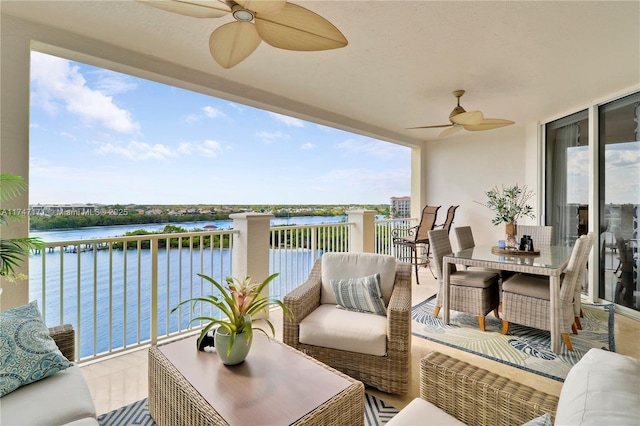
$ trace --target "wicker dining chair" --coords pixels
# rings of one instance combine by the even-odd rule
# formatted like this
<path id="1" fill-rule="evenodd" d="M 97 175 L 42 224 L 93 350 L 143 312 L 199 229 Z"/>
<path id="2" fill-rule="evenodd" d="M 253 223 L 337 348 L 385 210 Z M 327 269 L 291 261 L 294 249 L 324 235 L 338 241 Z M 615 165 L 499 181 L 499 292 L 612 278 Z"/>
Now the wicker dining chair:
<path id="1" fill-rule="evenodd" d="M 397 253 L 401 253 L 395 257 L 399 260 L 411 263 L 415 269 L 416 283 L 419 284 L 418 270 L 419 266 L 425 265 L 429 266 L 430 244 L 428 232 L 436 227 L 437 213 L 441 206 L 430 206 L 428 205 L 423 208 L 419 225 L 408 229 L 394 229 L 392 232 L 392 242 Z M 419 261 L 418 252 L 422 248 L 425 257 Z M 409 255 L 405 255 L 404 250 L 408 250 Z"/>
<path id="2" fill-rule="evenodd" d="M 391 256 L 367 253 L 325 253 L 314 265 L 306 282 L 285 296 L 283 301 L 292 315 L 283 318 L 283 342 L 332 367 L 366 384 L 388 393 L 403 394 L 408 391 L 409 383 L 411 340 L 411 266 L 407 263 L 398 262 Z M 369 275 L 379 270 L 381 287 L 386 309 L 386 315 L 357 312 L 337 308 L 337 304 L 334 285 L 337 278 L 355 278 Z"/>
<path id="3" fill-rule="evenodd" d="M 515 323 L 543 330 L 550 330 L 550 286 L 548 277 L 538 277 L 525 274 L 517 274 L 511 278 L 505 281 L 502 286 L 502 295 L 503 309 L 502 313 L 503 323 L 502 334 L 508 334 L 509 323 Z M 593 243 L 593 234 L 580 236 L 576 241 L 568 265 L 563 276 L 560 288 L 560 332 L 568 350 L 573 350 L 569 333 L 577 334 L 574 315 L 574 303 L 575 287 L 579 278 L 581 278 Z"/>
<path id="4" fill-rule="evenodd" d="M 470 270 L 457 270 L 456 265 L 450 263 L 450 309 L 467 313 L 478 316 L 479 327 L 483 332 L 485 328 L 485 315 L 494 310 L 494 315 L 498 318 L 499 290 L 499 274 L 494 271 Z M 443 257 L 452 253 L 449 236 L 445 228 L 429 231 L 439 285 L 434 312 L 434 317 L 438 316 L 444 301 L 442 297 L 444 288 L 443 273 Z"/>
<path id="5" fill-rule="evenodd" d="M 550 246 L 552 241 L 553 226 L 522 225 L 517 225 L 516 232 L 516 241 L 519 243 L 521 236 L 527 235 L 531 237 L 535 248 Z"/>

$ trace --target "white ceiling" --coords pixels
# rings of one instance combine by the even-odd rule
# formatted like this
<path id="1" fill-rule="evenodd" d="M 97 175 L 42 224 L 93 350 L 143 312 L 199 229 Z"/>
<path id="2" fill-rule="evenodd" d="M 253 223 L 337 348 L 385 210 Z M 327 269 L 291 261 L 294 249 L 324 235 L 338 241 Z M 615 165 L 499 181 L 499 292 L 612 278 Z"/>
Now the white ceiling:
<path id="1" fill-rule="evenodd" d="M 451 90 L 466 89 L 461 104 L 468 110 L 480 109 L 487 117 L 510 119 L 521 125 L 548 119 L 636 87 L 640 84 L 640 1 L 359 1 L 293 1 L 328 19 L 342 31 L 350 43 L 346 48 L 321 52 L 295 52 L 276 49 L 264 43 L 247 59 L 232 69 L 224 70 L 209 55 L 208 38 L 212 30 L 233 18 L 198 19 L 165 12 L 132 0 L 114 1 L 86 0 L 65 1 L 1 0 L 1 12 L 73 33 L 78 40 L 88 38 L 97 46 L 110 45 L 127 50 L 117 61 L 142 68 L 155 62 L 177 65 L 182 87 L 208 86 L 223 97 L 386 140 L 412 145 L 438 136 L 440 129 L 407 131 L 407 127 L 448 123 L 448 114 L 455 105 Z M 93 55 L 101 57 L 97 48 Z"/>

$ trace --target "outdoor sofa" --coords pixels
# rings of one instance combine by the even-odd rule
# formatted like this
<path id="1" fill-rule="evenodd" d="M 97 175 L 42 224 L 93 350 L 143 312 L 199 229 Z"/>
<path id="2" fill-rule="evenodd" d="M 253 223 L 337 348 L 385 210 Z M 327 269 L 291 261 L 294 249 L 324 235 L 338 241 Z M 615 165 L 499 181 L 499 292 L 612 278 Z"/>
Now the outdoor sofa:
<path id="1" fill-rule="evenodd" d="M 640 425 L 640 360 L 601 349 L 591 349 L 570 371 L 562 387 L 559 398 L 469 364 L 438 352 L 432 352 L 420 361 L 420 398 L 416 398 L 388 422 L 388 426 L 429 424 L 448 425 L 480 425 L 507 426 L 528 424 L 535 425 Z"/>
<path id="2" fill-rule="evenodd" d="M 98 425 L 95 408 L 91 394 L 81 371 L 76 363 L 72 366 L 50 376 L 30 384 L 23 386 L 0 398 L 0 425 L 71 425 L 75 426 L 92 425 Z M 73 362 L 75 353 L 75 331 L 70 324 L 49 328 L 49 333 L 64 356 Z"/>

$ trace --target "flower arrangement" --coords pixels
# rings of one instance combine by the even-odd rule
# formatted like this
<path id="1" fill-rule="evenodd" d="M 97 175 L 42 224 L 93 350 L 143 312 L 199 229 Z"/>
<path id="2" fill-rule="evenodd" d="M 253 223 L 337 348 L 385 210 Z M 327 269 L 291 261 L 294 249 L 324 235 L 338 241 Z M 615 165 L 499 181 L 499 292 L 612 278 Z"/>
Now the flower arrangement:
<path id="1" fill-rule="evenodd" d="M 497 186 L 485 193 L 489 200 L 485 203 L 478 203 L 494 211 L 496 215 L 492 222 L 495 226 L 501 223 L 510 224 L 515 224 L 520 217 L 526 216 L 531 218 L 535 218 L 532 207 L 526 202 L 534 196 L 534 192 L 525 185 L 521 188 L 516 183 L 514 186 L 497 188 Z"/>
<path id="2" fill-rule="evenodd" d="M 248 346 L 251 342 L 253 330 L 259 331 L 269 337 L 266 331 L 254 325 L 254 320 L 251 316 L 267 310 L 270 305 L 276 305 L 281 307 L 285 315 L 289 315 L 289 309 L 279 300 L 262 296 L 261 292 L 267 284 L 280 274 L 274 273 L 260 283 L 252 283 L 250 275 L 241 281 L 232 277 L 226 277 L 227 287 L 222 285 L 209 276 L 197 274 L 203 279 L 209 282 L 220 292 L 220 296 L 210 295 L 185 300 L 172 309 L 172 313 L 185 304 L 192 304 L 193 310 L 199 302 L 213 305 L 220 310 L 226 318 L 221 319 L 205 316 L 194 318 L 190 322 L 203 321 L 209 321 L 203 329 L 198 340 L 198 347 L 206 335 L 216 325 L 230 336 L 230 340 L 227 355 L 231 353 L 232 348 L 238 334 L 246 333 Z M 275 337 L 275 329 L 269 318 L 259 318 L 255 321 L 262 321 L 268 325 L 271 332 L 271 337 Z"/>

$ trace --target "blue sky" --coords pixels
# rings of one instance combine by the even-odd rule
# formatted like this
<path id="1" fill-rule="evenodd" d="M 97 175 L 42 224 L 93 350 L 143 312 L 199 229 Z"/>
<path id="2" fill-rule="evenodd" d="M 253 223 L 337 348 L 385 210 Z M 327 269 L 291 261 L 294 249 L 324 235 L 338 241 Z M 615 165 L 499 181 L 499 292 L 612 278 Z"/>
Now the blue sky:
<path id="1" fill-rule="evenodd" d="M 385 142 L 188 91 L 39 53 L 33 51 L 31 77 L 30 170 L 30 203 L 250 204 L 387 204 L 390 197 L 410 195 L 410 149 Z"/>

